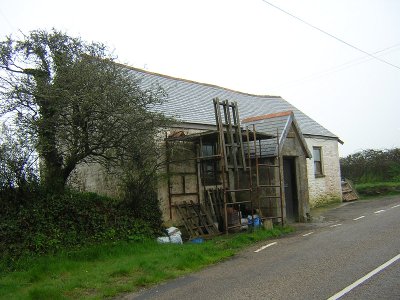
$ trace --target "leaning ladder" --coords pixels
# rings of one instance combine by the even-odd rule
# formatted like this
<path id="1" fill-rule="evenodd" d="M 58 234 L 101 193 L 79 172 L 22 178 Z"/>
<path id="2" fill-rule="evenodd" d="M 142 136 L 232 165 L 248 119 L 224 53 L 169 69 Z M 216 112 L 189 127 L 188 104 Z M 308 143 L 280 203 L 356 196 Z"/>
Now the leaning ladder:
<path id="1" fill-rule="evenodd" d="M 254 144 L 255 162 L 256 175 L 257 193 L 258 207 L 261 212 L 261 197 L 268 199 L 275 199 L 277 204 L 279 202 L 279 210 L 280 216 L 264 217 L 264 219 L 280 219 L 282 227 L 284 225 L 283 208 L 283 194 L 284 194 L 282 181 L 283 177 L 283 170 L 281 164 L 281 156 L 280 143 L 279 132 L 277 128 L 276 141 L 276 155 L 274 158 L 274 163 L 260 163 L 260 158 L 262 158 L 262 148 L 261 141 L 259 141 L 259 145 L 257 145 L 256 134 L 256 129 L 253 123 Z M 260 177 L 260 169 L 265 167 L 268 175 L 268 170 L 275 169 L 274 174 L 278 173 L 277 179 L 274 184 L 267 182 L 261 182 Z M 261 189 L 270 190 L 274 190 L 274 193 L 261 196 Z"/>
<path id="2" fill-rule="evenodd" d="M 222 180 L 224 224 L 225 232 L 236 227 L 241 227 L 241 222 L 239 219 L 239 224 L 228 225 L 228 207 L 233 207 L 233 205 L 240 205 L 249 203 L 252 211 L 252 182 L 251 169 L 250 152 L 248 155 L 248 167 L 246 164 L 246 160 L 243 143 L 242 132 L 237 104 L 237 102 L 221 101 L 217 98 L 213 99 L 215 115 L 218 133 L 218 140 L 219 152 L 221 159 L 220 168 Z M 249 192 L 249 199 L 245 201 L 237 202 L 235 195 L 239 192 Z M 241 170 L 248 176 L 248 181 L 247 186 L 241 186 L 240 175 Z M 246 132 L 247 142 L 249 144 L 249 132 Z"/>

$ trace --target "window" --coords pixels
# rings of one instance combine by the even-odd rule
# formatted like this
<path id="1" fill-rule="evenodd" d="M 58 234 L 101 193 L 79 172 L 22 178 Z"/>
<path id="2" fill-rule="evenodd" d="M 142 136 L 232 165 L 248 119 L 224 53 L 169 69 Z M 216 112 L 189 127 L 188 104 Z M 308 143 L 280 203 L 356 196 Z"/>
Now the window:
<path id="1" fill-rule="evenodd" d="M 314 173 L 316 177 L 321 176 L 323 176 L 322 159 L 322 151 L 321 147 L 313 147 L 314 168 Z"/>
<path id="2" fill-rule="evenodd" d="M 202 145 L 202 154 L 201 156 L 205 157 L 215 155 L 215 145 L 209 144 L 206 144 Z"/>
<path id="3" fill-rule="evenodd" d="M 219 167 L 217 159 L 210 157 L 216 154 L 216 145 L 214 144 L 204 144 L 202 147 L 201 152 L 201 156 L 204 157 L 209 157 L 204 159 L 203 159 L 201 163 L 201 170 L 202 180 L 204 185 L 213 185 L 220 184 L 219 179 L 219 174 L 218 167 Z"/>

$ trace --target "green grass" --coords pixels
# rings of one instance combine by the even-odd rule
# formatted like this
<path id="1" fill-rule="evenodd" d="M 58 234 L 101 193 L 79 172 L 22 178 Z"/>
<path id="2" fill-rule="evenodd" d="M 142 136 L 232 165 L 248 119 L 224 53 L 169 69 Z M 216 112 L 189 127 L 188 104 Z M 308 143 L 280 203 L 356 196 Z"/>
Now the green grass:
<path id="1" fill-rule="evenodd" d="M 365 189 L 365 188 L 382 187 L 400 187 L 400 182 L 372 182 L 370 183 L 364 183 L 356 184 L 356 188 Z"/>
<path id="2" fill-rule="evenodd" d="M 381 196 L 385 196 L 396 195 L 400 194 L 400 182 L 370 182 L 372 183 L 368 183 L 356 184 L 356 189 L 362 199 L 366 199 L 375 198 Z"/>
<path id="3" fill-rule="evenodd" d="M 119 242 L 109 245 L 93 246 L 78 251 L 62 253 L 52 256 L 35 257 L 21 259 L 15 265 L 14 271 L 0 273 L 0 299 L 100 299 L 114 296 L 123 293 L 136 291 L 141 288 L 150 286 L 200 269 L 228 258 L 247 246 L 259 241 L 294 231 L 291 227 L 278 228 L 271 230 L 258 229 L 252 232 L 221 236 L 200 244 L 187 243 L 182 245 L 168 244 L 158 244 L 151 240 L 138 243 Z"/>

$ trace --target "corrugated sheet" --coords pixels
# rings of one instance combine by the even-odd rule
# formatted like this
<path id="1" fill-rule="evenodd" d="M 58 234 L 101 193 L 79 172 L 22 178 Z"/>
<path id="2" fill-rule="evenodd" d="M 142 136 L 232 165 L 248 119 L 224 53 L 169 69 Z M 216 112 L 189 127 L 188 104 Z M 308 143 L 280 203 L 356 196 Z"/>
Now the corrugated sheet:
<path id="1" fill-rule="evenodd" d="M 264 115 L 263 118 L 248 118 L 244 120 L 243 125 L 248 127 L 252 130 L 254 125 L 257 132 L 261 132 L 277 136 L 279 139 L 280 147 L 280 151 L 282 151 L 283 146 L 289 133 L 291 126 L 297 131 L 299 137 L 299 141 L 302 145 L 306 155 L 306 157 L 311 158 L 312 156 L 307 146 L 306 142 L 293 113 L 291 112 L 283 112 L 278 114 L 274 114 Z M 260 148 L 257 151 L 259 156 L 264 157 L 270 157 L 278 155 L 278 147 L 277 138 L 272 139 L 259 141 L 258 144 Z M 254 145 L 252 145 L 250 151 L 253 156 L 254 153 Z"/>
<path id="2" fill-rule="evenodd" d="M 259 120 L 242 124 L 245 126 L 250 125 L 251 130 L 253 123 L 257 132 L 261 132 L 279 136 L 280 141 L 282 141 L 282 135 L 284 131 L 288 124 L 291 115 L 285 115 L 281 116 Z M 278 155 L 277 148 L 277 142 L 276 137 L 272 139 L 266 140 L 261 141 L 261 153 L 257 153 L 263 157 L 269 157 Z M 250 151 L 254 152 L 254 148 Z"/>
<path id="3" fill-rule="evenodd" d="M 241 119 L 266 114 L 276 113 L 284 111 L 293 111 L 296 119 L 303 134 L 338 138 L 335 135 L 282 98 L 274 96 L 264 96 L 247 94 L 231 90 L 216 86 L 171 77 L 153 73 L 133 68 L 129 68 L 132 73 L 141 81 L 141 86 L 146 89 L 161 86 L 167 94 L 167 101 L 154 109 L 170 116 L 175 117 L 184 122 L 215 125 L 215 120 L 212 99 L 217 97 L 221 100 L 237 101 Z"/>
<path id="4" fill-rule="evenodd" d="M 255 124 L 256 129 L 258 132 L 262 132 L 274 135 L 276 136 L 277 134 L 277 129 L 279 137 L 282 133 L 288 121 L 289 117 L 290 116 L 281 116 L 279 117 L 271 118 L 253 122 L 250 124 Z M 242 125 L 247 125 L 247 122 Z"/>
<path id="5" fill-rule="evenodd" d="M 267 140 L 263 140 L 258 143 L 257 149 L 257 153 L 258 157 L 273 157 L 277 156 L 277 144 L 276 139 L 271 139 Z M 251 156 L 253 156 L 255 151 L 254 150 L 254 146 L 251 142 L 250 147 L 250 152 Z M 247 149 L 245 149 L 246 155 L 247 153 Z M 260 145 L 259 145 L 261 142 L 261 148 Z"/>

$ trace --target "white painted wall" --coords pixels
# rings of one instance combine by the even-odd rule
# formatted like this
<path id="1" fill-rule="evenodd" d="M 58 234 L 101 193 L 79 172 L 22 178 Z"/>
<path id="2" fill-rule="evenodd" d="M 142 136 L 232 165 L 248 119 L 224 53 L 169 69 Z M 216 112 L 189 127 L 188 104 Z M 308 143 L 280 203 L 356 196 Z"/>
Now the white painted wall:
<path id="1" fill-rule="evenodd" d="M 323 177 L 316 177 L 314 173 L 314 162 L 313 158 L 307 160 L 308 185 L 309 189 L 309 196 L 310 206 L 313 207 L 326 203 L 337 201 L 342 198 L 339 157 L 338 146 L 338 141 L 320 138 L 314 138 L 306 137 L 306 142 L 312 154 L 313 147 L 321 147 L 322 151 L 322 155 Z"/>

